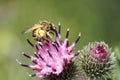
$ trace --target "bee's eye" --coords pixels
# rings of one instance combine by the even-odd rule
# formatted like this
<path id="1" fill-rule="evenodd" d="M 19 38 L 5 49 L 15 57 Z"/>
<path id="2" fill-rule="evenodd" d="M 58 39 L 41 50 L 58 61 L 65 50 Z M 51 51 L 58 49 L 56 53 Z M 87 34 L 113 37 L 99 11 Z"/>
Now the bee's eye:
<path id="1" fill-rule="evenodd" d="M 50 29 L 51 31 L 51 27 L 47 27 L 48 32 Z"/>

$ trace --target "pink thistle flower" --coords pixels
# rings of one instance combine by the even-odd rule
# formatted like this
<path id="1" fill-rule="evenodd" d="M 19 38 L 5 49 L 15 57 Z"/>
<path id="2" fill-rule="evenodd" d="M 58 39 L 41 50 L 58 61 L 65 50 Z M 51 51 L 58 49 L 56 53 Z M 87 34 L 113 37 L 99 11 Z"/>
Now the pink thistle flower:
<path id="1" fill-rule="evenodd" d="M 48 36 L 47 42 L 37 42 L 39 43 L 35 45 L 32 43 L 27 39 L 27 42 L 34 48 L 35 52 L 34 56 L 30 56 L 24 53 L 22 54 L 26 57 L 30 59 L 31 59 L 31 61 L 35 64 L 33 65 L 28 65 L 20 63 L 17 59 L 17 62 L 22 66 L 27 67 L 33 70 L 37 71 L 38 72 L 34 74 L 30 74 L 29 76 L 34 77 L 34 76 L 41 77 L 48 76 L 52 74 L 58 75 L 63 71 L 65 66 L 69 63 L 71 62 L 72 58 L 73 58 L 77 55 L 79 54 L 79 50 L 76 54 L 73 54 L 73 51 L 74 47 L 79 40 L 80 38 L 80 33 L 78 36 L 76 40 L 74 41 L 76 42 L 71 43 L 73 44 L 69 46 L 68 36 L 69 34 L 69 29 L 67 29 L 66 37 L 64 41 L 62 43 L 60 36 L 61 27 L 59 23 L 58 27 L 58 31 L 55 29 L 54 29 L 56 34 L 56 38 L 55 41 L 51 40 Z"/>
<path id="2" fill-rule="evenodd" d="M 105 59 L 109 56 L 108 55 L 107 53 L 108 53 L 104 46 L 102 45 L 97 45 L 93 50 L 93 51 L 92 55 L 97 58 L 101 59 Z"/>

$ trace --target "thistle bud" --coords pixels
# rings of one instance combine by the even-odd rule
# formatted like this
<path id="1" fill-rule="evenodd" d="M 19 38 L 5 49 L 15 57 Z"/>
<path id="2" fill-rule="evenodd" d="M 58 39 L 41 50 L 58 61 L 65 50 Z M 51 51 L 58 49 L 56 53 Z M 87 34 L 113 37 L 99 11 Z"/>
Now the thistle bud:
<path id="1" fill-rule="evenodd" d="M 90 43 L 81 50 L 81 55 L 79 55 L 80 57 L 79 62 L 80 60 L 80 65 L 82 70 L 90 80 L 104 80 L 108 78 L 112 73 L 112 69 L 113 71 L 115 59 L 114 54 L 108 46 L 108 45 L 103 42 L 93 42 L 91 43 Z"/>

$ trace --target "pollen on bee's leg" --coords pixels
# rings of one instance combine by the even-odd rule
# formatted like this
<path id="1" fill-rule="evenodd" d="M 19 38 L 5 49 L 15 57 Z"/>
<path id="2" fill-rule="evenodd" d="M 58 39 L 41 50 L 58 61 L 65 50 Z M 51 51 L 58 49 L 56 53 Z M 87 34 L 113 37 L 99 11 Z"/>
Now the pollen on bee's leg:
<path id="1" fill-rule="evenodd" d="M 32 44 L 32 41 L 31 43 L 29 39 L 26 39 L 29 44 L 33 47 L 35 46 Z"/>
<path id="2" fill-rule="evenodd" d="M 22 52 L 22 56 L 23 55 L 28 58 L 31 59 L 31 56 L 30 56 L 26 54 L 24 53 L 26 52 Z"/>

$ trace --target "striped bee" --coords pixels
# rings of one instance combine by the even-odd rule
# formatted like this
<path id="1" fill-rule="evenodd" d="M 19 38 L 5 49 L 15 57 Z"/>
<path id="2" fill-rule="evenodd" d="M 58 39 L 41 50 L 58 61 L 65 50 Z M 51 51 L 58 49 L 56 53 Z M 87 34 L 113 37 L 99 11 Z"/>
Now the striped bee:
<path id="1" fill-rule="evenodd" d="M 47 40 L 47 36 L 48 37 L 52 38 L 52 35 L 50 34 L 54 34 L 54 27 L 55 29 L 54 24 L 51 23 L 46 21 L 41 21 L 43 22 L 38 22 L 40 23 L 36 24 L 32 27 L 28 28 L 23 31 L 22 30 L 22 34 L 23 34 L 27 33 L 32 32 L 32 34 L 33 38 L 37 41 L 46 41 Z"/>

